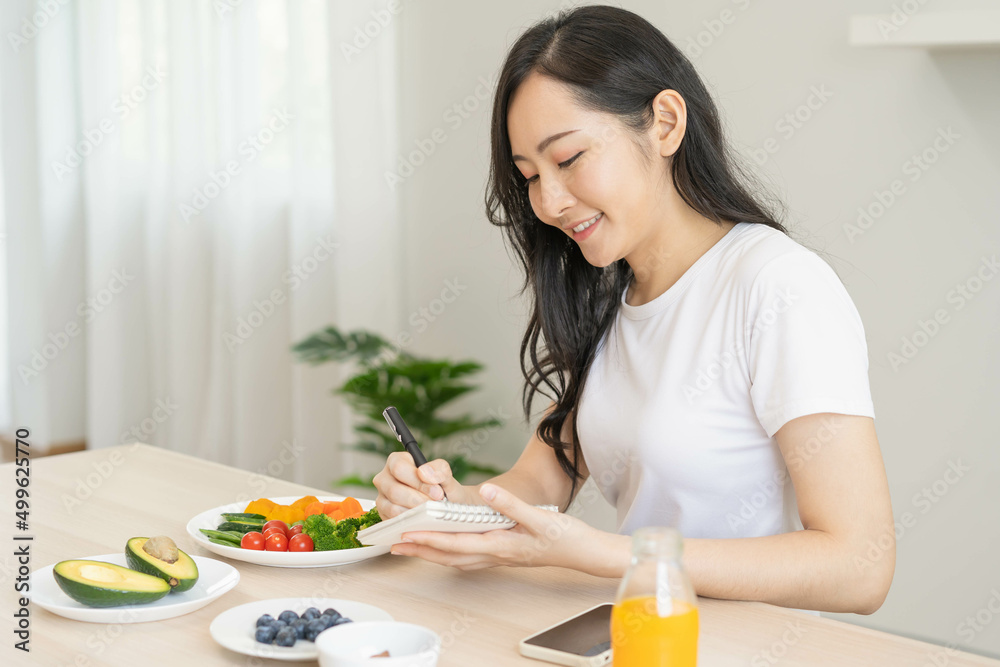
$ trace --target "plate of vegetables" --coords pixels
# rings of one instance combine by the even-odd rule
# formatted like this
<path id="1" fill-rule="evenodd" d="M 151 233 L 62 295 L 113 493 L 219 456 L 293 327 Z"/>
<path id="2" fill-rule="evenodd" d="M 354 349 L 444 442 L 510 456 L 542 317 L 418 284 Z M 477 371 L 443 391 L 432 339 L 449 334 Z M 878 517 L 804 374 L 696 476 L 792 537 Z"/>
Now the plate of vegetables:
<path id="1" fill-rule="evenodd" d="M 358 531 L 381 521 L 373 500 L 337 496 L 320 499 L 313 495 L 300 498 L 288 497 L 255 500 L 248 504 L 234 503 L 210 509 L 192 518 L 187 525 L 187 531 L 197 544 L 214 553 L 229 558 L 266 566 L 296 568 L 327 567 L 357 562 L 387 553 L 392 546 L 362 546 L 356 537 Z"/>

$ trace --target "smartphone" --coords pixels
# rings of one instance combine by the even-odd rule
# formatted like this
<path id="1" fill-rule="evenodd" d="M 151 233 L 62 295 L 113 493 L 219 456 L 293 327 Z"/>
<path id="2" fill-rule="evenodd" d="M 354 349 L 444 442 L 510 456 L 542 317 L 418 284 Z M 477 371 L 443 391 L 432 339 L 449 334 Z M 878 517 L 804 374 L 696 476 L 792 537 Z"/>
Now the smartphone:
<path id="1" fill-rule="evenodd" d="M 606 603 L 598 605 L 553 626 L 522 640 L 519 645 L 521 655 L 563 665 L 584 667 L 599 666 L 610 663 L 612 655 L 611 648 L 610 623 L 613 604 Z"/>

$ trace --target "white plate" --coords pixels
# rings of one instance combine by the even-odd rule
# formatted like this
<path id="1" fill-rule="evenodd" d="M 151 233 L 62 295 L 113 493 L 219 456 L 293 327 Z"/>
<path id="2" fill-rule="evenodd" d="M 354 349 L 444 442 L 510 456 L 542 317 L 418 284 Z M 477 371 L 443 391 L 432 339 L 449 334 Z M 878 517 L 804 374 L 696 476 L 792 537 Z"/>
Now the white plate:
<path id="1" fill-rule="evenodd" d="M 225 648 L 247 655 L 278 660 L 295 661 L 317 660 L 319 654 L 315 644 L 300 638 L 293 647 L 284 647 L 256 642 L 255 637 L 257 619 L 265 613 L 277 618 L 282 611 L 291 610 L 299 614 L 311 606 L 323 611 L 330 606 L 353 621 L 393 621 L 392 616 L 380 608 L 364 603 L 342 599 L 301 597 L 272 599 L 247 603 L 220 613 L 212 622 L 209 629 L 213 639 Z"/>
<path id="2" fill-rule="evenodd" d="M 198 545 L 218 555 L 233 559 L 261 565 L 291 568 L 305 568 L 322 567 L 347 564 L 369 559 L 389 552 L 391 545 L 362 547 L 353 549 L 305 552 L 284 552 L 262 551 L 230 547 L 213 543 L 198 529 L 204 528 L 215 530 L 222 521 L 221 513 L 243 513 L 248 503 L 233 503 L 208 510 L 192 518 L 187 525 L 187 532 L 195 540 Z M 293 496 L 285 497 L 271 498 L 276 504 L 290 504 L 300 498 Z M 373 500 L 357 499 L 366 512 L 376 505 Z M 325 496 L 319 499 L 328 502 L 344 500 L 344 496 Z"/>
<path id="3" fill-rule="evenodd" d="M 60 589 L 52 573 L 54 563 L 32 573 L 30 587 L 31 602 L 51 612 L 74 620 L 98 623 L 135 623 L 161 620 L 187 614 L 205 606 L 235 587 L 241 578 L 239 572 L 229 564 L 208 557 L 192 556 L 199 570 L 199 578 L 194 587 L 181 593 L 171 593 L 151 603 L 102 608 L 89 607 L 72 599 Z M 124 553 L 86 557 L 82 560 L 93 560 L 128 567 Z"/>

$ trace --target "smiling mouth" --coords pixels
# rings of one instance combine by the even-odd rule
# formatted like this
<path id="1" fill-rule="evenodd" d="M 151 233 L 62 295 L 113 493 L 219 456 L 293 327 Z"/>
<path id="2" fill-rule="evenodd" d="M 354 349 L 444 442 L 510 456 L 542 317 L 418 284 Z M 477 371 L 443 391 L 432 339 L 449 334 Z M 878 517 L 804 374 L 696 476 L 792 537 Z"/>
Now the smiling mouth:
<path id="1" fill-rule="evenodd" d="M 572 228 L 572 231 L 576 233 L 580 233 L 597 222 L 603 215 L 603 213 L 599 213 L 589 220 L 584 222 L 577 226 Z"/>

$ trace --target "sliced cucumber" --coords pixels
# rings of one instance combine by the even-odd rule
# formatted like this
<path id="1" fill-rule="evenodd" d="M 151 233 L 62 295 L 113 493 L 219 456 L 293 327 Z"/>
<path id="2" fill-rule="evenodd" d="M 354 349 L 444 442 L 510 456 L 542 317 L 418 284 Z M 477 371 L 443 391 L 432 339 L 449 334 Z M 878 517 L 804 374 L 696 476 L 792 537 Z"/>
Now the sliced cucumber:
<path id="1" fill-rule="evenodd" d="M 255 531 L 259 532 L 263 529 L 263 524 L 257 523 L 248 523 L 232 521 L 225 521 L 218 526 L 217 530 L 224 532 L 237 532 L 241 534 Z"/>
<path id="2" fill-rule="evenodd" d="M 233 548 L 241 548 L 241 545 L 232 542 L 214 538 L 208 537 L 209 541 L 213 543 Z"/>
<path id="3" fill-rule="evenodd" d="M 217 540 L 230 543 L 236 546 L 240 546 L 243 534 L 243 533 L 235 531 L 222 531 L 206 529 L 199 529 L 205 536 L 211 540 Z"/>
<path id="4" fill-rule="evenodd" d="M 253 513 L 223 513 L 221 516 L 227 521 L 232 521 L 246 523 L 258 523 L 262 525 L 267 521 L 266 516 Z"/>

